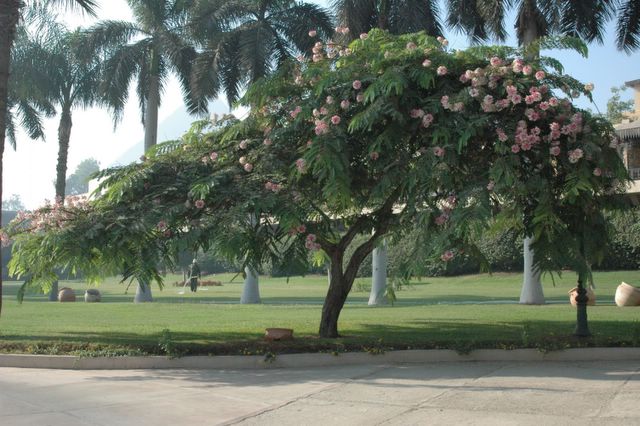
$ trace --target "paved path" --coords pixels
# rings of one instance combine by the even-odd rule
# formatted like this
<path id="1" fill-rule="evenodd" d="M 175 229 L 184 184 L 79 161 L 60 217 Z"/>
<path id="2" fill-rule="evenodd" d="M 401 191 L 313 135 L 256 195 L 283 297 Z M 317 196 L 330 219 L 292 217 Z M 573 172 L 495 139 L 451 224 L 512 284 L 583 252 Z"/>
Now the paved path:
<path id="1" fill-rule="evenodd" d="M 636 362 L 580 362 L 575 364 L 554 362 L 480 362 L 350 366 L 301 369 L 274 369 L 231 371 L 199 370 L 57 370 L 0 368 L 0 425 L 68 426 L 85 425 L 202 425 L 225 424 L 258 425 L 485 425 L 640 425 L 640 360 Z"/>

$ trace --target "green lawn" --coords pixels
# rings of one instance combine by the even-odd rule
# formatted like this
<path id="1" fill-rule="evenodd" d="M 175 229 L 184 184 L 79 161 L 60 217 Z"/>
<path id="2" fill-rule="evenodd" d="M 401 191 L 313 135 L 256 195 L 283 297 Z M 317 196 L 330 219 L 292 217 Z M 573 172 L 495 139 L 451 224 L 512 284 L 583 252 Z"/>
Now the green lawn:
<path id="1" fill-rule="evenodd" d="M 98 287 L 103 295 L 103 303 L 91 304 L 82 302 L 82 295 L 87 286 L 81 282 L 61 282 L 61 286 L 73 287 L 78 297 L 77 303 L 49 303 L 44 295 L 28 295 L 21 306 L 15 300 L 18 282 L 5 283 L 3 310 L 0 320 L 0 350 L 36 353 L 121 353 L 136 351 L 152 353 L 248 353 L 326 350 L 350 350 L 396 348 L 427 348 L 444 347 L 465 350 L 474 347 L 538 347 L 552 349 L 569 345 L 640 345 L 640 308 L 617 308 L 613 301 L 616 286 L 622 281 L 638 285 L 640 281 L 640 271 L 621 271 L 595 274 L 598 305 L 589 309 L 590 328 L 595 337 L 584 342 L 571 338 L 576 311 L 568 303 L 567 291 L 575 285 L 575 274 L 567 273 L 553 286 L 549 278 L 543 279 L 547 306 L 522 306 L 517 304 L 522 276 L 518 274 L 477 275 L 441 278 L 429 278 L 414 282 L 396 293 L 398 299 L 394 306 L 372 308 L 367 306 L 369 280 L 361 279 L 355 285 L 340 318 L 340 332 L 345 336 L 336 340 L 316 338 L 322 303 L 327 283 L 325 276 L 292 277 L 288 283 L 285 279 L 261 277 L 260 291 L 264 303 L 260 305 L 241 305 L 237 303 L 243 287 L 240 276 L 231 282 L 232 275 L 220 275 L 213 278 L 223 282 L 222 286 L 180 295 L 181 288 L 172 285 L 179 277 L 169 277 L 163 292 L 154 287 L 155 303 L 139 305 L 131 303 L 135 288 L 124 294 L 125 286 L 113 278 Z M 266 327 L 293 327 L 296 339 L 290 343 L 268 344 L 261 339 Z"/>

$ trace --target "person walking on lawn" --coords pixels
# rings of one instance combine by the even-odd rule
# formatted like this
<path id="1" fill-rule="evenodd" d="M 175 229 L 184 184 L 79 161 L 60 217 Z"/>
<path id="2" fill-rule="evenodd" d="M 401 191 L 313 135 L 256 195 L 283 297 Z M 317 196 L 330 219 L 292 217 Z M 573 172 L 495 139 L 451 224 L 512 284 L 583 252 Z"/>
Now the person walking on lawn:
<path id="1" fill-rule="evenodd" d="M 189 280 L 191 292 L 197 292 L 198 282 L 201 277 L 201 272 L 198 264 L 196 259 L 194 258 L 192 263 L 189 268 Z"/>

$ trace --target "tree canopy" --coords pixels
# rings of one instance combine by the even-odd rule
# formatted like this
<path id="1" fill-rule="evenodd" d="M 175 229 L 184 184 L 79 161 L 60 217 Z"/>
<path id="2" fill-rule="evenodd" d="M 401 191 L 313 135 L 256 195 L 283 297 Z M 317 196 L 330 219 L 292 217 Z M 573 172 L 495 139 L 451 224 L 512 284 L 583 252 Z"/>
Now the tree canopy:
<path id="1" fill-rule="evenodd" d="M 589 266 L 603 255 L 607 236 L 602 211 L 617 206 L 628 175 L 617 153 L 613 129 L 607 121 L 572 106 L 571 98 L 590 94 L 591 86 L 543 68 L 546 58 L 525 63 L 519 50 L 503 47 L 449 51 L 445 40 L 419 33 L 396 36 L 374 29 L 347 46 L 315 43 L 313 59 L 287 63 L 276 74 L 253 85 L 242 100 L 252 111 L 242 122 L 229 115 L 216 122 L 200 121 L 181 139 L 156 146 L 141 163 L 102 171 L 101 195 L 94 200 L 52 205 L 17 219 L 9 230 L 15 240 L 11 273 L 29 277 L 25 285 L 48 285 L 54 278 L 54 267 L 61 266 L 97 279 L 107 273 L 123 273 L 125 278 L 162 283 L 157 263 L 173 263 L 181 249 L 207 248 L 254 267 L 267 259 L 285 268 L 307 262 L 309 250 L 324 254 L 330 261 L 330 283 L 320 325 L 321 337 L 338 337 L 338 318 L 360 265 L 383 235 L 413 239 L 413 258 L 419 253 L 447 262 L 463 253 L 480 256 L 471 236 L 490 223 L 509 224 L 522 234 L 535 236 L 535 262 L 545 272 L 571 267 L 585 280 L 590 276 Z M 368 235 L 346 259 L 345 251 L 359 234 Z"/>

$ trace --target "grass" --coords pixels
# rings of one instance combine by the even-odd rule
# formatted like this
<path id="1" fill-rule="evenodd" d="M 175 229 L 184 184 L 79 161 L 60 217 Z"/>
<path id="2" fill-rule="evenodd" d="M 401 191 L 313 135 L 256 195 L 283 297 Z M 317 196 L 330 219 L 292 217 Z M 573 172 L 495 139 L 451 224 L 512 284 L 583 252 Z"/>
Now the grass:
<path id="1" fill-rule="evenodd" d="M 0 326 L 0 352 L 69 353 L 89 355 L 154 354 L 227 354 L 316 351 L 368 350 L 374 352 L 395 348 L 452 348 L 463 352 L 475 348 L 500 348 L 537 347 L 544 351 L 572 346 L 640 346 L 640 309 L 616 307 L 613 301 L 616 286 L 622 281 L 640 284 L 640 270 L 595 273 L 598 305 L 588 310 L 592 338 L 579 340 L 571 336 L 575 322 L 576 310 L 569 305 L 567 292 L 575 285 L 575 274 L 567 273 L 553 286 L 550 279 L 543 279 L 547 304 L 542 306 L 517 305 L 522 278 L 521 274 L 472 275 L 457 277 L 429 278 L 413 282 L 396 293 L 398 299 L 394 306 L 367 307 L 369 279 L 358 279 L 340 317 L 339 328 L 343 337 L 336 339 L 319 339 L 317 332 L 327 282 L 324 276 L 293 277 L 289 279 L 261 277 L 260 289 L 263 303 L 259 305 L 238 305 L 243 281 L 228 274 L 213 277 L 224 285 L 193 293 L 178 294 L 183 288 L 170 285 L 179 280 L 179 276 L 169 276 L 163 292 L 154 287 L 154 303 L 138 305 L 132 303 L 134 288 L 124 295 L 125 286 L 113 278 L 98 286 L 104 298 L 102 303 L 90 304 L 81 301 L 86 284 L 79 282 L 61 282 L 60 286 L 74 287 L 79 301 L 75 303 L 49 303 L 44 295 L 28 295 L 21 306 L 15 300 L 18 282 L 5 283 L 5 295 Z M 262 339 L 266 327 L 294 328 L 295 341 L 268 344 Z"/>

